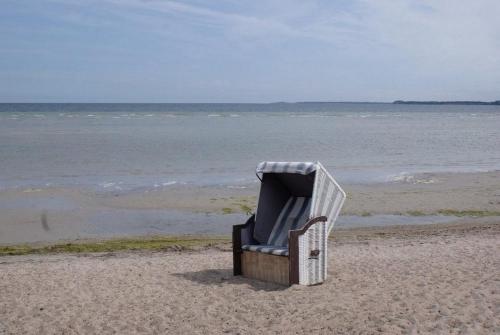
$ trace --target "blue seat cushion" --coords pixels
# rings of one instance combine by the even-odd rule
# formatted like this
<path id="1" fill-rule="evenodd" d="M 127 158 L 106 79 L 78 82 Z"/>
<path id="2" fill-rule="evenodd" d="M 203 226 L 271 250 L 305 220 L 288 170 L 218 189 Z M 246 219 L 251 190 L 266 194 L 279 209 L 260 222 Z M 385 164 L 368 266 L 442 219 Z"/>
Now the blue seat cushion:
<path id="1" fill-rule="evenodd" d="M 286 247 L 267 245 L 243 245 L 241 249 L 249 251 L 260 252 L 275 255 L 283 256 L 287 256 L 289 255 L 288 248 Z"/>

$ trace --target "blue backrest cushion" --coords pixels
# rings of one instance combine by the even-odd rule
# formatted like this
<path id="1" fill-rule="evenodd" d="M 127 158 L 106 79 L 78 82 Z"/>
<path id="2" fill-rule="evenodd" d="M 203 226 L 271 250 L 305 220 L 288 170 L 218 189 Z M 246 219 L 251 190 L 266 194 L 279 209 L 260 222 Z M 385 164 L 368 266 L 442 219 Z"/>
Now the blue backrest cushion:
<path id="1" fill-rule="evenodd" d="M 309 197 L 295 197 L 291 196 L 286 203 L 276 221 L 267 242 L 268 245 L 287 247 L 288 245 L 288 231 L 301 228 L 306 222 L 308 218 L 310 210 L 311 198 Z"/>

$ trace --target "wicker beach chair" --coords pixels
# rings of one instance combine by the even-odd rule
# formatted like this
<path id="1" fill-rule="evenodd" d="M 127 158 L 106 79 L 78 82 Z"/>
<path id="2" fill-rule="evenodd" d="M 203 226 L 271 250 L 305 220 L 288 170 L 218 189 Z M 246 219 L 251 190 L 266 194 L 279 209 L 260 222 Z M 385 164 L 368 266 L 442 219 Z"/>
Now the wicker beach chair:
<path id="1" fill-rule="evenodd" d="M 242 275 L 246 277 L 288 285 L 296 284 L 307 285 L 321 284 L 327 276 L 327 239 L 339 214 L 346 196 L 344 192 L 334 179 L 319 162 L 261 162 L 256 169 L 257 177 L 262 181 L 256 214 L 252 215 L 245 224 L 233 226 L 233 255 L 234 275 Z"/>

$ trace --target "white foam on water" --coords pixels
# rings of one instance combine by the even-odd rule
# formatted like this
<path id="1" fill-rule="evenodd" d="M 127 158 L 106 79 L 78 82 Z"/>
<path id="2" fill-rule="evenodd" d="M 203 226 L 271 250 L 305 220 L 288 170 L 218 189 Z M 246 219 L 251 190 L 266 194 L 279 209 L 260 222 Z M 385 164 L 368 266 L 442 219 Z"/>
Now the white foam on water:
<path id="1" fill-rule="evenodd" d="M 415 184 L 432 184 L 436 182 L 437 180 L 429 176 L 422 175 L 422 176 L 411 174 L 407 172 L 401 172 L 400 174 L 391 176 L 389 177 L 389 181 L 402 183 Z"/>
<path id="2" fill-rule="evenodd" d="M 43 190 L 40 188 L 29 188 L 24 190 L 21 192 L 26 193 L 39 192 Z"/>
<path id="3" fill-rule="evenodd" d="M 318 115 L 308 114 L 310 115 L 306 114 L 291 114 L 290 117 L 295 118 L 309 118 L 322 117 Z"/>
<path id="4" fill-rule="evenodd" d="M 220 117 L 223 115 L 219 114 L 209 114 L 208 117 Z"/>

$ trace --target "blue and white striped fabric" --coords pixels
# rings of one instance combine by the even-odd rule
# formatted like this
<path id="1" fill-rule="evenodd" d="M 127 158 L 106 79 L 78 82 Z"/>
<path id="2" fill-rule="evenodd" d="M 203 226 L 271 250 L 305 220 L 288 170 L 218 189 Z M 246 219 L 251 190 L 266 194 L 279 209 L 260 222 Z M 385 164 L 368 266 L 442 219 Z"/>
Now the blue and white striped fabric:
<path id="1" fill-rule="evenodd" d="M 261 252 L 275 255 L 288 256 L 288 231 L 300 228 L 306 223 L 310 210 L 311 198 L 305 197 L 290 197 L 286 203 L 275 223 L 266 245 L 246 245 L 242 246 L 242 250 Z"/>
<path id="2" fill-rule="evenodd" d="M 315 183 L 313 193 L 313 198 L 311 212 L 311 217 L 325 216 L 328 218 L 327 229 L 327 236 L 331 231 L 346 197 L 345 193 L 335 181 L 331 175 L 319 164 L 320 168 L 316 172 Z"/>
<path id="3" fill-rule="evenodd" d="M 283 247 L 268 245 L 243 245 L 242 248 L 244 250 L 258 252 L 266 253 L 274 255 L 283 256 L 288 256 L 289 254 L 288 249 L 287 247 Z"/>
<path id="4" fill-rule="evenodd" d="M 316 163 L 312 162 L 262 162 L 258 164 L 256 170 L 256 174 L 271 173 L 288 173 L 301 174 L 306 175 L 311 173 L 317 169 Z"/>
<path id="5" fill-rule="evenodd" d="M 295 197 L 291 196 L 287 201 L 276 221 L 267 242 L 268 245 L 277 246 L 288 247 L 288 231 L 300 228 L 305 224 L 310 212 L 310 208 L 311 198 L 307 197 Z"/>

